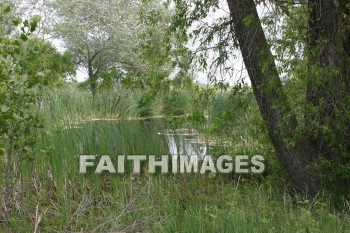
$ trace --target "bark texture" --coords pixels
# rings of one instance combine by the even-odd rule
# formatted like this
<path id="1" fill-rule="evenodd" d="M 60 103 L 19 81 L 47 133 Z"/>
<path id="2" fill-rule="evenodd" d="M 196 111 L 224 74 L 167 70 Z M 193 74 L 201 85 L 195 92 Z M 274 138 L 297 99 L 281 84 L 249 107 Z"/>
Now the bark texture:
<path id="1" fill-rule="evenodd" d="M 316 177 L 317 161 L 318 156 L 312 145 L 306 140 L 301 140 L 293 147 L 288 146 L 288 142 L 295 134 L 295 129 L 298 123 L 294 114 L 289 104 L 275 64 L 274 59 L 264 33 L 256 8 L 254 0 L 227 0 L 233 24 L 234 33 L 239 43 L 239 46 L 251 81 L 254 94 L 267 127 L 272 142 L 286 170 L 294 184 L 301 189 L 316 189 L 319 183 Z"/>
<path id="2" fill-rule="evenodd" d="M 307 124 L 310 125 L 310 138 L 316 146 L 317 152 L 327 159 L 340 165 L 346 163 L 346 155 L 350 150 L 350 80 L 350 0 L 308 0 L 309 15 L 308 42 L 307 53 L 309 64 L 309 68 L 307 98 L 308 108 L 306 118 Z"/>

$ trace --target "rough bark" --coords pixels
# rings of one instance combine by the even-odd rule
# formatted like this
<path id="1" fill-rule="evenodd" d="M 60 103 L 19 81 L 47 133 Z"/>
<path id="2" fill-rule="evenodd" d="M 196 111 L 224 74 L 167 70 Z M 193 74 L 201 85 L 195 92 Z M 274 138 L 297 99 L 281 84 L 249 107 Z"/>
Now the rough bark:
<path id="1" fill-rule="evenodd" d="M 309 0 L 308 5 L 310 17 L 309 19 L 307 57 L 308 57 L 309 67 L 307 98 L 308 108 L 306 118 L 306 122 L 310 126 L 310 138 L 317 147 L 317 151 L 328 160 L 344 165 L 347 162 L 344 155 L 350 151 L 350 116 L 349 112 L 350 80 L 350 12 L 348 4 L 350 4 L 350 0 Z"/>
<path id="2" fill-rule="evenodd" d="M 239 43 L 240 50 L 252 84 L 253 91 L 273 144 L 283 164 L 293 183 L 298 187 L 305 190 L 306 188 L 313 189 L 317 188 L 319 184 L 316 177 L 316 173 L 317 156 L 313 147 L 309 144 L 307 140 L 299 140 L 294 147 L 289 147 L 287 141 L 295 135 L 295 129 L 297 125 L 297 120 L 288 102 L 275 64 L 274 59 L 262 28 L 257 12 L 254 0 L 227 0 L 233 24 L 234 33 Z"/>

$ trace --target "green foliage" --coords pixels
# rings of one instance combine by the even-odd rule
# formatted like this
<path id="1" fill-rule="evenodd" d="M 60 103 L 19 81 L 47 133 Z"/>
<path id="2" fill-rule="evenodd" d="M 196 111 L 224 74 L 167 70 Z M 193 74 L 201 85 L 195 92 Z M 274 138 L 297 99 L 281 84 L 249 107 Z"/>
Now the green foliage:
<path id="1" fill-rule="evenodd" d="M 243 22 L 246 27 L 250 27 L 254 22 L 254 20 L 258 20 L 253 16 L 255 15 L 250 14 L 252 15 L 249 15 L 243 19 Z"/>
<path id="2" fill-rule="evenodd" d="M 100 89 L 107 90 L 111 90 L 116 86 L 120 85 L 121 80 L 123 79 L 125 75 L 124 74 L 121 70 L 117 69 L 113 69 L 109 71 L 101 71 L 101 75 L 100 73 L 101 79 L 100 77 L 101 81 Z"/>
<path id="3" fill-rule="evenodd" d="M 154 91 L 150 90 L 146 90 L 146 92 L 143 92 L 141 97 L 138 101 L 137 107 L 139 114 L 137 114 L 141 117 L 150 117 L 153 115 L 152 108 L 152 104 L 155 100 L 156 98 L 156 94 Z"/>
<path id="4" fill-rule="evenodd" d="M 212 134 L 218 135 L 222 135 L 231 136 L 240 132 L 247 132 L 249 128 L 248 119 L 255 114 L 257 107 L 255 102 L 253 98 L 251 89 L 247 87 L 241 88 L 235 87 L 229 92 L 218 93 L 214 99 L 209 112 L 210 117 L 211 121 L 211 125 L 210 129 Z M 247 134 L 242 136 L 248 136 Z"/>
<path id="5" fill-rule="evenodd" d="M 17 35 L 14 30 L 10 31 L 0 31 L 0 104 L 1 108 L 0 123 L 0 137 L 1 141 L 0 148 L 2 151 L 6 149 L 10 161 L 16 150 L 21 153 L 23 157 L 31 155 L 31 148 L 35 143 L 35 129 L 40 126 L 38 115 L 31 112 L 31 107 L 35 100 L 35 98 L 32 87 L 36 85 L 39 81 L 35 79 L 35 73 L 26 72 L 25 67 L 21 66 L 22 52 L 28 38 L 35 29 L 37 25 L 37 18 L 30 21 L 25 21 L 20 25 L 21 31 Z M 8 17 L 10 12 L 8 7 L 0 13 L 1 22 L 5 20 L 10 21 Z M 21 20 L 16 21 L 21 23 Z"/>
<path id="6" fill-rule="evenodd" d="M 140 2 L 114 1 L 104 0 L 100 1 L 56 0 L 48 4 L 57 14 L 59 21 L 55 26 L 54 32 L 56 37 L 63 39 L 66 47 L 73 55 L 77 64 L 85 68 L 88 72 L 90 89 L 94 95 L 102 81 L 102 89 L 109 89 L 123 77 L 123 83 L 129 87 L 151 87 L 151 89 L 159 89 L 171 72 L 170 59 L 166 48 L 164 32 L 168 19 L 168 13 L 165 7 L 157 1 L 150 1 L 143 4 Z M 122 76 L 117 78 L 113 77 L 115 71 L 124 73 Z M 94 12 L 90 11 L 93 6 Z"/>
<path id="7" fill-rule="evenodd" d="M 46 119 L 46 130 L 51 132 L 40 134 L 34 149 L 35 153 L 46 155 L 36 158 L 36 167 L 32 168 L 28 162 L 21 167 L 21 175 L 23 179 L 18 200 L 21 210 L 12 215 L 9 222 L 0 221 L 0 231 L 11 229 L 16 232 L 32 232 L 35 226 L 30 219 L 26 218 L 38 205 L 38 212 L 42 217 L 38 229 L 43 232 L 78 231 L 122 231 L 126 228 L 137 231 L 164 232 L 216 232 L 255 232 L 283 231 L 288 232 L 345 232 L 349 225 L 349 212 L 334 210 L 328 202 L 328 196 L 321 194 L 314 199 L 307 195 L 299 196 L 286 190 L 283 173 L 275 170 L 277 161 L 270 154 L 267 163 L 269 173 L 257 179 L 241 176 L 237 179 L 227 175 L 218 174 L 214 177 L 200 176 L 147 175 L 142 174 L 138 176 L 128 173 L 124 175 L 115 175 L 107 174 L 97 175 L 90 173 L 83 175 L 78 173 L 78 154 L 108 154 L 112 156 L 120 154 L 168 154 L 166 135 L 158 134 L 170 128 L 165 119 L 127 120 L 138 115 L 137 104 L 143 94 L 148 92 L 137 89 L 132 90 L 119 88 L 112 91 L 102 90 L 93 101 L 89 91 L 82 91 L 69 84 L 53 90 L 44 90 L 41 107 L 33 108 Z M 218 93 L 208 95 L 214 99 L 205 98 L 199 103 L 198 99 L 189 99 L 201 107 L 206 105 L 211 119 L 217 118 L 221 122 L 234 121 L 236 125 L 226 125 L 240 131 L 244 136 L 249 135 L 249 140 L 267 132 L 243 132 L 243 128 L 255 129 L 261 120 L 259 114 L 246 114 L 256 110 L 256 104 L 252 102 L 251 90 L 247 88 L 222 94 Z M 251 140 L 248 145 L 233 143 L 226 152 L 234 154 L 244 153 L 251 154 L 267 151 L 270 146 L 266 143 L 251 146 Z M 207 90 L 197 92 L 174 89 L 171 103 L 176 105 L 176 99 L 181 99 L 180 94 L 191 96 L 205 95 Z M 225 106 L 229 106 L 235 109 L 240 105 L 246 106 L 245 111 L 228 112 Z M 218 135 L 225 130 L 225 125 L 213 125 Z M 185 121 L 177 129 L 187 125 L 194 126 L 185 117 Z M 158 102 L 152 109 L 160 108 L 162 103 Z M 112 118 L 117 114 L 126 119 Z M 91 118 L 99 118 L 105 121 L 95 121 Z M 205 117 L 201 125 L 206 124 Z"/>
<path id="8" fill-rule="evenodd" d="M 172 90 L 163 97 L 163 109 L 162 111 L 165 116 L 180 116 L 184 115 L 190 111 L 190 99 L 188 95 L 188 93 L 181 91 L 176 90 Z"/>
<path id="9" fill-rule="evenodd" d="M 232 60 L 236 58 L 235 49 L 238 46 L 237 41 L 230 29 L 231 21 L 228 14 L 220 17 L 213 16 L 214 20 L 207 20 L 206 17 L 211 17 L 215 12 L 220 10 L 220 1 L 214 0 L 206 1 L 173 1 L 175 5 L 174 13 L 172 14 L 171 23 L 167 31 L 169 37 L 175 38 L 169 42 L 175 65 L 180 69 L 205 72 L 208 79 L 214 83 L 219 82 L 218 78 L 223 70 L 229 71 Z"/>
<path id="10" fill-rule="evenodd" d="M 44 41 L 40 39 L 30 39 L 26 44 L 21 54 L 21 58 L 19 63 L 23 71 L 32 77 L 33 81 L 35 79 L 37 84 L 38 83 L 43 86 L 57 86 L 62 85 L 67 77 L 75 75 L 75 66 L 69 52 L 65 52 L 64 54 L 60 54 L 49 42 Z"/>
<path id="11" fill-rule="evenodd" d="M 349 149 L 344 146 L 348 143 L 344 138 L 346 134 L 346 125 L 350 115 L 346 109 L 349 109 L 348 91 L 341 90 L 344 85 L 340 85 L 336 87 L 344 77 L 341 73 L 342 68 L 334 64 L 321 64 L 326 62 L 319 58 L 325 51 L 326 46 L 323 42 L 318 45 L 310 46 L 311 35 L 308 23 L 310 18 L 309 11 L 311 11 L 310 5 L 304 5 L 297 7 L 292 7 L 288 9 L 288 17 L 285 17 L 280 29 L 281 33 L 281 38 L 271 37 L 271 44 L 276 53 L 276 59 L 280 68 L 280 72 L 286 74 L 284 77 L 285 90 L 290 104 L 296 114 L 298 121 L 298 127 L 293 139 L 287 143 L 294 145 L 299 140 L 311 139 L 313 143 L 321 142 L 322 146 L 318 145 L 318 149 L 322 158 L 321 161 L 323 168 L 328 173 L 320 174 L 323 181 L 333 183 L 337 180 L 349 181 L 349 175 L 348 171 L 349 163 Z M 275 25 L 272 21 L 264 20 L 271 34 L 275 29 Z M 333 158 L 337 157 L 337 160 L 326 158 L 330 153 L 333 153 Z M 346 30 L 346 17 L 344 14 L 344 30 Z M 337 54 L 341 54 L 341 50 L 338 48 Z M 338 100 L 329 101 L 334 97 Z M 349 58 L 343 57 L 344 61 Z"/>
<path id="12" fill-rule="evenodd" d="M 96 118 L 99 119 L 109 118 L 116 119 L 132 117 L 137 117 L 138 113 L 137 104 L 143 92 L 139 90 L 133 90 L 132 93 L 129 89 L 123 88 L 116 88 L 109 90 L 101 89 L 100 93 L 93 99 L 88 87 L 84 88 L 75 84 L 65 84 L 64 86 L 53 89 L 43 89 L 41 93 L 41 99 L 42 103 L 41 106 L 36 106 L 35 111 L 39 112 L 46 120 L 46 124 L 51 127 L 62 123 L 69 124 L 77 122 Z"/>
<path id="13" fill-rule="evenodd" d="M 173 68 L 171 55 L 169 51 L 167 42 L 169 39 L 166 34 L 166 30 L 170 20 L 170 13 L 166 6 L 158 1 L 143 1 L 143 3 L 138 10 L 139 25 L 143 28 L 134 34 L 138 46 L 135 51 L 136 60 L 132 62 L 133 66 L 124 66 L 124 69 L 128 72 L 123 82 L 123 84 L 129 87 L 135 88 L 145 88 L 151 92 L 146 96 L 145 103 L 140 103 L 140 106 L 146 105 L 148 101 L 151 101 L 148 96 L 155 96 L 159 92 L 166 92 L 169 84 L 169 77 Z"/>

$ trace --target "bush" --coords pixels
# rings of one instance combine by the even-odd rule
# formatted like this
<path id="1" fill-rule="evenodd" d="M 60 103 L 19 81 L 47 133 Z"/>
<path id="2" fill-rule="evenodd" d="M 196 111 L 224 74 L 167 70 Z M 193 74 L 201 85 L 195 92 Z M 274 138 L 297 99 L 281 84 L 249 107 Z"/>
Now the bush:
<path id="1" fill-rule="evenodd" d="M 172 91 L 164 97 L 163 102 L 163 111 L 162 111 L 164 115 L 176 116 L 180 116 L 185 114 L 188 113 L 189 109 L 189 98 L 188 94 L 183 92 L 177 91 Z"/>

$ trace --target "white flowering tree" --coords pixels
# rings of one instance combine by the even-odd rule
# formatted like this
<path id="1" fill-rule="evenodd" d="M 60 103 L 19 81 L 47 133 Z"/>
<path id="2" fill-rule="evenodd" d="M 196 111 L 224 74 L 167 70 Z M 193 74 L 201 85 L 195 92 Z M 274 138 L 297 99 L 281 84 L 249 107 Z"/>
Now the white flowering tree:
<path id="1" fill-rule="evenodd" d="M 87 70 L 91 91 L 94 96 L 97 90 L 98 82 L 101 72 L 132 65 L 134 60 L 133 55 L 137 48 L 137 38 L 135 36 L 142 26 L 138 24 L 138 11 L 139 3 L 136 1 L 110 0 L 101 0 L 97 1 L 91 0 L 53 0 L 47 3 L 54 11 L 54 17 L 57 22 L 54 28 L 54 34 L 59 38 L 63 40 L 66 48 L 73 53 L 75 59 L 78 64 Z"/>

